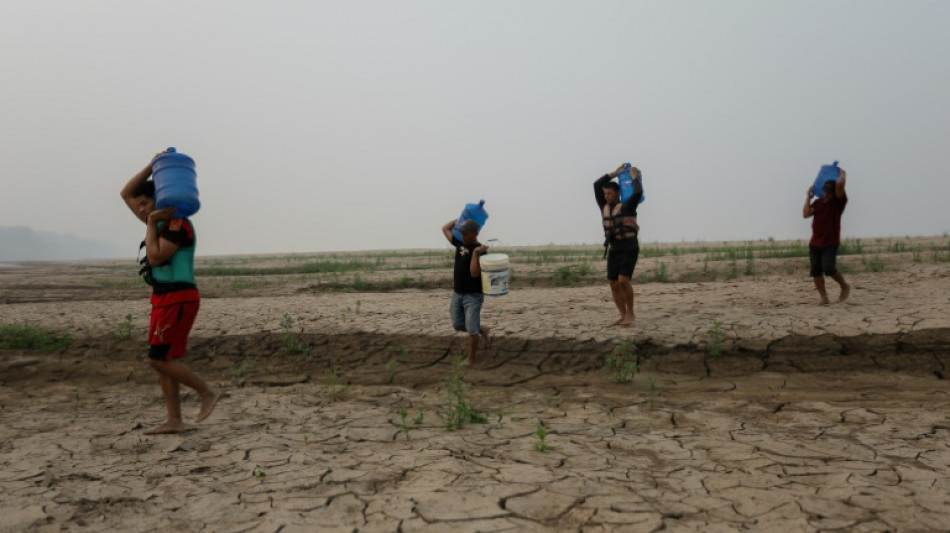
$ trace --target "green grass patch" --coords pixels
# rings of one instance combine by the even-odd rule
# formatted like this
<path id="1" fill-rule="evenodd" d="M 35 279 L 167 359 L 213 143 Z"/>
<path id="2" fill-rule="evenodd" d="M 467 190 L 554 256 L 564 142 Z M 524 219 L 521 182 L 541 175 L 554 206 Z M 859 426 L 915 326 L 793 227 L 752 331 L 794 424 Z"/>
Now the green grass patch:
<path id="1" fill-rule="evenodd" d="M 0 348 L 11 349 L 53 351 L 68 346 L 72 341 L 66 336 L 62 336 L 26 321 L 19 323 L 8 323 L 0 325 Z"/>

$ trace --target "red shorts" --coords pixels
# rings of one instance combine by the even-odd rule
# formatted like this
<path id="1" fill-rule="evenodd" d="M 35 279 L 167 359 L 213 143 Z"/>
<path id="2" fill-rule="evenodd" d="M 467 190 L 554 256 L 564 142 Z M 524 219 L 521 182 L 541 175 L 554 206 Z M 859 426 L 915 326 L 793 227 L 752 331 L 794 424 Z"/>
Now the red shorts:
<path id="1" fill-rule="evenodd" d="M 193 291 L 178 291 L 164 295 L 153 295 L 149 331 L 149 358 L 163 361 L 184 358 L 188 337 L 196 318 L 200 303 L 196 289 L 192 295 L 178 293 L 189 293 Z"/>

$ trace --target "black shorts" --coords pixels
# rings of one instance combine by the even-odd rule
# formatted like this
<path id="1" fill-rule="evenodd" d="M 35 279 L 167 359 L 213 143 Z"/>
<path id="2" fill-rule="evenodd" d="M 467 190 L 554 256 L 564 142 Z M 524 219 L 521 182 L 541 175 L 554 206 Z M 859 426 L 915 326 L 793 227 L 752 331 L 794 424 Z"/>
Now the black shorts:
<path id="1" fill-rule="evenodd" d="M 637 241 L 634 239 L 632 245 L 626 243 L 622 246 L 617 246 L 611 245 L 607 257 L 607 279 L 611 281 L 616 281 L 621 275 L 631 279 L 639 256 L 639 246 Z"/>
<path id="2" fill-rule="evenodd" d="M 832 246 L 818 247 L 809 245 L 810 273 L 810 277 L 820 277 L 823 275 L 832 276 L 838 272 L 836 265 L 836 259 L 838 250 L 838 246 Z"/>

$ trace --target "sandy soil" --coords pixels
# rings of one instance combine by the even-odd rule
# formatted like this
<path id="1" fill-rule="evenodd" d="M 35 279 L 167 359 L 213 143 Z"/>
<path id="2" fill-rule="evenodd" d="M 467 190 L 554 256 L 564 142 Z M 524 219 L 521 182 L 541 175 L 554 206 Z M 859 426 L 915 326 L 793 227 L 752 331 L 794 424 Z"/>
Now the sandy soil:
<path id="1" fill-rule="evenodd" d="M 311 281 L 285 278 L 238 295 L 208 285 L 187 362 L 227 394 L 211 418 L 180 435 L 146 436 L 144 430 L 161 422 L 164 408 L 155 379 L 143 360 L 148 309 L 144 287 L 109 281 L 112 263 L 28 265 L 0 270 L 0 324 L 27 321 L 71 336 L 71 345 L 50 353 L 0 348 L 0 531 L 515 531 L 550 530 L 577 531 L 945 531 L 950 523 L 950 396 L 945 378 L 950 360 L 950 296 L 947 264 L 888 257 L 889 270 L 846 274 L 855 288 L 849 301 L 821 308 L 807 277 L 776 262 L 766 274 L 716 281 L 637 284 L 636 326 L 607 328 L 615 313 L 604 283 L 590 280 L 574 287 L 514 286 L 508 296 L 487 300 L 483 319 L 494 328 L 495 341 L 465 373 L 465 400 L 486 419 L 449 432 L 443 420 L 449 401 L 446 384 L 466 340 L 452 333 L 447 322 L 448 293 L 442 289 L 374 293 L 313 291 Z M 616 383 L 604 360 L 622 355 L 636 358 L 639 372 L 631 383 Z M 687 257 L 670 266 L 675 281 L 701 266 Z M 184 398 L 187 421 L 197 413 L 198 399 L 191 393 Z"/>

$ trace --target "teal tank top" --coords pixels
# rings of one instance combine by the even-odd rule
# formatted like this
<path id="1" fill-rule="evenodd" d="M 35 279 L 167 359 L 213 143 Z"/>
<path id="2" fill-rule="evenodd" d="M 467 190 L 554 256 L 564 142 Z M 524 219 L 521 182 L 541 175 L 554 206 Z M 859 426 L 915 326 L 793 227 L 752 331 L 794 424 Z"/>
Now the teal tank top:
<path id="1" fill-rule="evenodd" d="M 158 290 L 178 290 L 196 287 L 194 271 L 194 260 L 197 243 L 197 235 L 190 220 L 185 219 L 191 227 L 193 239 L 191 246 L 181 246 L 164 265 L 151 267 L 151 276 L 155 283 L 151 284 Z M 164 220 L 158 224 L 159 236 L 165 224 Z"/>

